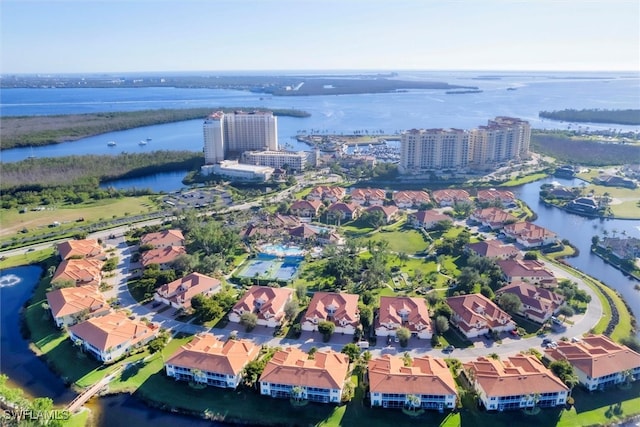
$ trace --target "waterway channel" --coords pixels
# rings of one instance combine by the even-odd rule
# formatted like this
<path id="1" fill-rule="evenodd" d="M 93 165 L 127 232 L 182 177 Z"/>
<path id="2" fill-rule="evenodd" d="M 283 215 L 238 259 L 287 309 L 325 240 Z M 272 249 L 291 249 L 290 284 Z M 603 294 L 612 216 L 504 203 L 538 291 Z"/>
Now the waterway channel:
<path id="1" fill-rule="evenodd" d="M 28 342 L 20 335 L 20 309 L 29 298 L 42 272 L 39 267 L 29 266 L 9 269 L 0 272 L 0 283 L 13 284 L 0 287 L 0 319 L 2 344 L 0 350 L 1 371 L 9 376 L 14 384 L 22 388 L 31 396 L 50 396 L 57 405 L 70 401 L 74 395 L 56 375 L 29 349 Z M 640 238 L 640 229 L 638 221 L 591 219 L 567 213 L 559 209 L 545 206 L 538 200 L 539 187 L 545 183 L 557 181 L 564 185 L 577 186 L 582 181 L 548 178 L 513 189 L 517 197 L 526 202 L 538 215 L 536 223 L 554 231 L 562 238 L 570 240 L 580 251 L 579 257 L 569 259 L 570 264 L 599 279 L 621 293 L 636 316 L 640 315 L 640 293 L 634 289 L 634 281 L 589 252 L 591 237 L 596 234 L 601 235 L 604 229 L 610 234 L 625 232 L 627 236 Z M 152 426 L 156 427 L 181 425 L 210 426 L 211 422 L 150 409 L 133 396 L 120 395 L 95 399 L 88 404 L 92 411 L 94 426 Z"/>

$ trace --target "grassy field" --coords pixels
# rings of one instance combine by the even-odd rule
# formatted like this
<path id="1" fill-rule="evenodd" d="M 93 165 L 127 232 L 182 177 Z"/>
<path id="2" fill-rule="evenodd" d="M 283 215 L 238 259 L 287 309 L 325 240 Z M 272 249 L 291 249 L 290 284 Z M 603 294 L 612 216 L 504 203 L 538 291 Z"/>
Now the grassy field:
<path id="1" fill-rule="evenodd" d="M 0 269 L 3 269 L 20 266 L 40 263 L 53 256 L 56 250 L 52 247 L 47 249 L 36 251 L 31 252 L 27 252 L 23 254 L 12 256 L 0 261 Z"/>
<path id="2" fill-rule="evenodd" d="M 75 205 L 62 206 L 41 211 L 30 211 L 21 214 L 18 210 L 9 210 L 3 209 L 0 213 L 2 217 L 2 228 L 0 232 L 0 237 L 6 237 L 15 235 L 25 228 L 29 231 L 18 236 L 25 237 L 51 232 L 49 225 L 56 221 L 62 224 L 54 230 L 58 231 L 105 219 L 139 214 L 157 210 L 157 207 L 152 197 L 146 196 L 140 197 L 128 197 L 117 199 L 106 199 Z M 79 218 L 84 218 L 84 222 L 77 222 Z"/>
<path id="3" fill-rule="evenodd" d="M 505 182 L 500 184 L 501 187 L 512 187 L 521 185 L 536 181 L 544 178 L 548 176 L 548 173 L 536 173 L 516 178 L 511 179 Z"/>
<path id="4" fill-rule="evenodd" d="M 420 253 L 427 249 L 429 243 L 425 239 L 421 233 L 413 229 L 403 229 L 402 230 L 386 232 L 379 232 L 374 234 L 369 237 L 374 242 L 385 240 L 389 243 L 389 250 L 396 252 L 403 252 L 409 254 L 415 254 Z"/>

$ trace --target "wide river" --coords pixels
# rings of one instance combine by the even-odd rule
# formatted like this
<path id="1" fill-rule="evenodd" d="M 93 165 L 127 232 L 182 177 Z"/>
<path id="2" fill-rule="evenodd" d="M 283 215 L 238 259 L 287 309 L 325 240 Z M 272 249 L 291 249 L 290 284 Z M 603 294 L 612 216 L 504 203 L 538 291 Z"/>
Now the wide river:
<path id="1" fill-rule="evenodd" d="M 499 115 L 514 116 L 529 120 L 535 128 L 567 128 L 570 124 L 540 120 L 537 115 L 542 110 L 595 108 L 610 109 L 640 108 L 640 77 L 636 74 L 606 73 L 500 73 L 500 77 L 484 78 L 490 73 L 415 72 L 400 74 L 398 78 L 443 81 L 454 84 L 479 86 L 483 93 L 447 96 L 443 91 L 430 90 L 380 94 L 304 97 L 271 97 L 253 93 L 227 90 L 150 88 L 132 89 L 5 89 L 0 92 L 0 116 L 83 113 L 164 108 L 217 107 L 235 107 L 294 108 L 311 112 L 311 117 L 301 119 L 285 117 L 278 118 L 278 131 L 280 143 L 294 149 L 309 149 L 292 138 L 302 130 L 331 133 L 362 131 L 391 133 L 410 128 L 470 128 L 485 124 L 487 120 Z M 72 395 L 42 361 L 33 355 L 19 333 L 19 309 L 29 297 L 41 271 L 35 267 L 21 267 L 0 272 L 0 280 L 12 275 L 19 283 L 0 288 L 2 343 L 0 350 L 1 370 L 28 393 L 37 396 L 51 396 L 58 404 L 70 400 Z M 620 292 L 631 307 L 636 316 L 640 316 L 640 292 L 633 290 L 634 282 L 589 252 L 591 237 L 606 230 L 640 238 L 640 226 L 637 221 L 588 219 L 545 206 L 538 201 L 540 184 L 554 180 L 566 185 L 578 185 L 577 181 L 554 179 L 524 185 L 514 190 L 538 215 L 537 223 L 554 231 L 580 249 L 580 255 L 568 261 L 581 270 L 603 281 Z M 1 152 L 2 162 L 18 161 L 33 155 L 40 157 L 80 154 L 110 154 L 175 148 L 202 151 L 202 120 L 193 120 L 107 134 L 52 146 L 5 150 Z M 156 426 L 184 425 L 188 421 L 181 417 L 149 409 L 133 398 L 126 396 L 96 399 L 90 406 L 97 413 L 96 425 L 107 426 L 119 425 Z M 180 187 L 181 173 L 172 172 L 141 178 L 118 184 L 122 186 L 151 187 L 156 191 L 171 191 Z M 572 128 L 608 129 L 613 126 L 591 124 L 571 124 Z M 640 131 L 640 127 L 613 125 L 615 129 Z M 145 147 L 137 143 L 146 138 L 152 139 Z M 189 419 L 188 424 L 212 425 Z M 117 147 L 107 147 L 107 141 L 117 141 Z"/>

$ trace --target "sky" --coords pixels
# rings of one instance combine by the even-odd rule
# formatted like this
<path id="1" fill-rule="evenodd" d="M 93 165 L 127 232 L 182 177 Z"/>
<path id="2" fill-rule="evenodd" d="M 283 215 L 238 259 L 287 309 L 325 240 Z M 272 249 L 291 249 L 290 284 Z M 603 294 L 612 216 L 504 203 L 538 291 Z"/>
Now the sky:
<path id="1" fill-rule="evenodd" d="M 331 0 L 0 0 L 0 74 L 176 71 L 348 70 L 517 70 L 640 71 L 640 0 L 626 0 Z"/>

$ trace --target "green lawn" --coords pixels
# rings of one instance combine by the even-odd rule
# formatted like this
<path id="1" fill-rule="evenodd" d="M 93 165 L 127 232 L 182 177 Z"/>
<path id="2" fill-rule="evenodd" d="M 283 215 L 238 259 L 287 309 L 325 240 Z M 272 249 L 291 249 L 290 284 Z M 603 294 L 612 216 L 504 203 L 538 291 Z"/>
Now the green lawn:
<path id="1" fill-rule="evenodd" d="M 500 186 L 505 187 L 512 187 L 521 185 L 536 181 L 544 178 L 548 176 L 548 173 L 535 173 L 517 178 L 511 179 L 510 180 L 500 184 Z"/>
<path id="2" fill-rule="evenodd" d="M 427 248 L 429 244 L 418 230 L 411 229 L 401 229 L 401 230 L 386 232 L 378 232 L 369 237 L 372 241 L 377 242 L 385 240 L 389 243 L 389 250 L 396 252 L 403 252 L 407 254 L 415 254 L 424 252 Z"/>
<path id="3" fill-rule="evenodd" d="M 30 252 L 9 257 L 1 261 L 0 262 L 0 269 L 5 269 L 20 266 L 40 263 L 53 256 L 56 250 L 52 247 L 51 248 Z"/>

